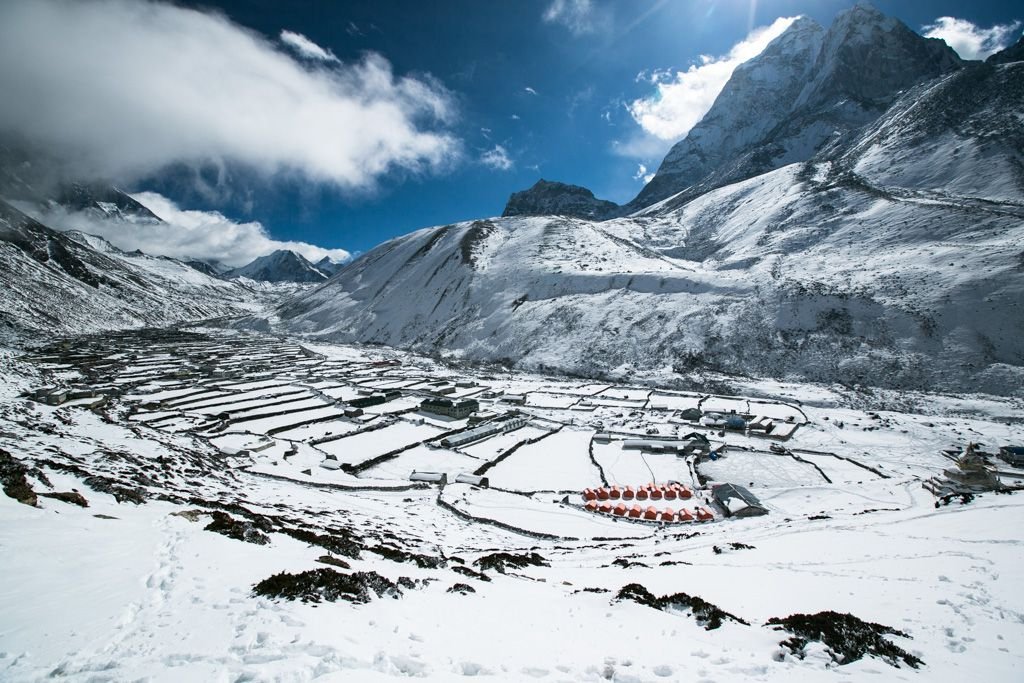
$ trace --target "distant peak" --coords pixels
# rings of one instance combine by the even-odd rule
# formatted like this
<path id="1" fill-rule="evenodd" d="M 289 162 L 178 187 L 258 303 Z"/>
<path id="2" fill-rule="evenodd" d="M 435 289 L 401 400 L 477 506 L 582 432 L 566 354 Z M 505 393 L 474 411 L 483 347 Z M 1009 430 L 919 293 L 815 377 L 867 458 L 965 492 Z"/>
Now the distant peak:
<path id="1" fill-rule="evenodd" d="M 810 17 L 802 15 L 796 18 L 784 33 L 790 32 L 803 31 L 810 29 L 822 30 L 823 28 L 817 21 Z"/>
<path id="2" fill-rule="evenodd" d="M 591 191 L 585 187 L 540 179 L 531 188 L 511 194 L 502 216 L 533 215 L 562 215 L 597 220 L 607 218 L 614 214 L 619 207 L 613 202 L 597 199 Z"/>
<path id="3" fill-rule="evenodd" d="M 851 9 L 850 11 L 857 11 L 866 14 L 870 14 L 885 17 L 886 15 L 876 8 L 873 3 L 866 0 L 858 0 Z"/>
<path id="4" fill-rule="evenodd" d="M 872 4 L 868 2 L 859 2 L 849 9 L 841 12 L 837 15 L 834 26 L 858 25 L 868 24 L 883 25 L 887 26 L 899 24 L 898 20 L 885 14 L 879 10 Z"/>
<path id="5" fill-rule="evenodd" d="M 788 51 L 794 49 L 799 49 L 798 45 L 814 40 L 826 31 L 817 21 L 809 17 L 801 16 L 792 22 L 790 26 L 771 42 L 761 54 L 768 55 L 782 51 Z M 756 57 L 745 64 L 757 63 Z"/>

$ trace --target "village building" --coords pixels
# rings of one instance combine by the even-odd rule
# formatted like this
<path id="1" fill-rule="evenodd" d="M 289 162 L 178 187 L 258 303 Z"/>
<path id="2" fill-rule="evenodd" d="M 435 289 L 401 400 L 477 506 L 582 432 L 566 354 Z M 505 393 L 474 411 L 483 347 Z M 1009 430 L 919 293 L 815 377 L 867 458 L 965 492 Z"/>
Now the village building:
<path id="1" fill-rule="evenodd" d="M 727 483 L 718 485 L 713 488 L 712 494 L 715 501 L 725 512 L 728 517 L 748 517 L 768 514 L 768 511 L 752 493 L 744 487 L 736 484 Z"/>
<path id="2" fill-rule="evenodd" d="M 947 490 L 957 493 L 966 492 L 981 492 L 1000 489 L 1002 486 L 995 474 L 987 467 L 984 454 L 979 451 L 976 444 L 971 443 L 957 460 L 957 466 L 943 471 L 944 483 L 942 480 L 926 482 L 926 489 L 929 482 L 934 484 L 933 492 L 938 493 Z"/>
<path id="3" fill-rule="evenodd" d="M 751 431 L 759 431 L 769 435 L 774 430 L 775 426 L 774 421 L 769 418 L 762 416 L 756 416 L 747 424 L 747 428 Z"/>
<path id="4" fill-rule="evenodd" d="M 489 487 L 489 481 L 488 477 L 469 473 L 462 473 L 457 475 L 455 481 L 458 483 L 468 484 L 474 486 L 485 488 Z"/>
<path id="5" fill-rule="evenodd" d="M 1016 467 L 1024 467 L 1024 446 L 1004 446 L 999 449 L 998 457 L 1009 465 Z"/>
<path id="6" fill-rule="evenodd" d="M 413 471 L 409 477 L 410 481 L 433 483 L 443 486 L 447 484 L 447 474 L 438 472 L 420 471 Z"/>
<path id="7" fill-rule="evenodd" d="M 474 428 L 441 439 L 440 444 L 448 448 L 456 448 L 496 434 L 508 432 L 518 429 L 526 425 L 528 419 L 519 415 L 513 415 L 506 419 L 482 424 Z"/>
<path id="8" fill-rule="evenodd" d="M 709 427 L 724 427 L 726 418 L 722 414 L 711 412 L 703 415 L 700 419 L 700 424 Z"/>
<path id="9" fill-rule="evenodd" d="M 391 390 L 390 391 L 374 393 L 368 396 L 358 398 L 348 401 L 349 406 L 355 408 L 364 408 L 385 403 L 401 395 L 401 391 Z"/>
<path id="10" fill-rule="evenodd" d="M 624 439 L 623 444 L 623 450 L 640 450 L 655 453 L 674 453 L 678 455 L 688 455 L 694 453 L 707 454 L 710 450 L 710 443 L 702 434 L 692 433 L 681 439 Z"/>
<path id="11" fill-rule="evenodd" d="M 468 422 L 469 426 L 472 426 L 495 419 L 500 415 L 496 412 L 492 411 L 478 411 L 471 414 Z"/>
<path id="12" fill-rule="evenodd" d="M 429 398 L 420 403 L 420 410 L 430 413 L 450 417 L 456 419 L 462 419 L 479 410 L 479 405 L 478 401 L 471 399 L 456 400 L 445 398 Z"/>

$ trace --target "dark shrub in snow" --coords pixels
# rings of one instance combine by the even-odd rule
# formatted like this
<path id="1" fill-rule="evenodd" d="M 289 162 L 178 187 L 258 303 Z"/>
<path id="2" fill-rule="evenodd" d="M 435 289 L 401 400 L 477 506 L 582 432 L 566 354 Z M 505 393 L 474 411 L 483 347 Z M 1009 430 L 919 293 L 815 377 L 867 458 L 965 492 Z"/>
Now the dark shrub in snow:
<path id="1" fill-rule="evenodd" d="M 272 576 L 260 582 L 253 587 L 253 595 L 307 602 L 319 602 L 323 600 L 330 602 L 342 600 L 358 604 L 369 602 L 373 594 L 379 597 L 387 595 L 397 598 L 403 593 L 398 585 L 373 571 L 344 574 L 328 568 L 323 568 L 294 574 L 283 572 Z"/>
<path id="2" fill-rule="evenodd" d="M 924 663 L 921 659 L 907 652 L 885 639 L 884 634 L 910 638 L 907 634 L 891 627 L 864 621 L 850 614 L 827 611 L 814 614 L 796 614 L 783 618 L 772 618 L 766 624 L 792 633 L 793 637 L 779 643 L 801 659 L 807 644 L 813 641 L 823 642 L 835 663 L 842 665 L 859 660 L 866 655 L 877 657 L 898 668 L 900 659 L 912 668 L 917 668 Z"/>
<path id="3" fill-rule="evenodd" d="M 725 619 L 748 625 L 745 621 L 696 596 L 691 596 L 685 593 L 679 593 L 660 597 L 656 597 L 640 584 L 632 583 L 623 587 L 615 596 L 615 601 L 630 600 L 643 605 L 664 611 L 680 611 L 689 610 L 697 622 L 707 630 L 713 630 L 719 628 Z"/>

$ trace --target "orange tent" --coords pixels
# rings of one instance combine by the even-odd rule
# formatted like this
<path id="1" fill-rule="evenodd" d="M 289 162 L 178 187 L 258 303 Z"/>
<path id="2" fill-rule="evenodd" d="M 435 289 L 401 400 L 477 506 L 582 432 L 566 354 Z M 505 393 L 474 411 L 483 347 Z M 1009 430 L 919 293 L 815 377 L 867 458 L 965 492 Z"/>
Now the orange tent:
<path id="1" fill-rule="evenodd" d="M 623 503 L 618 503 L 614 508 L 612 512 L 617 516 L 623 516 L 626 514 L 627 506 Z"/>
<path id="2" fill-rule="evenodd" d="M 605 502 L 599 504 L 598 510 L 603 513 L 610 513 L 612 509 L 611 503 Z"/>
<path id="3" fill-rule="evenodd" d="M 691 522 L 694 520 L 694 516 L 690 512 L 685 509 L 681 509 L 678 514 L 679 520 L 681 522 Z"/>
<path id="4" fill-rule="evenodd" d="M 709 521 L 714 519 L 714 515 L 708 510 L 705 508 L 701 507 L 697 509 L 697 519 L 700 521 Z"/>
<path id="5" fill-rule="evenodd" d="M 642 514 L 643 511 L 641 505 L 635 505 L 630 509 L 628 514 L 630 518 L 639 518 Z"/>
<path id="6" fill-rule="evenodd" d="M 585 509 L 591 512 L 597 511 L 598 505 L 596 501 L 590 500 L 585 505 Z"/>
<path id="7" fill-rule="evenodd" d="M 665 500 L 676 500 L 677 496 L 677 489 L 674 487 L 670 487 L 665 490 L 664 495 Z"/>
<path id="8" fill-rule="evenodd" d="M 692 491 L 687 487 L 684 486 L 680 488 L 679 497 L 684 500 L 692 498 Z"/>
<path id="9" fill-rule="evenodd" d="M 644 514 L 644 520 L 656 520 L 658 517 L 658 510 L 652 506 L 647 508 Z"/>
<path id="10" fill-rule="evenodd" d="M 657 487 L 653 487 L 650 492 L 650 496 L 651 500 L 661 500 L 663 497 L 663 493 L 661 489 Z"/>
<path id="11" fill-rule="evenodd" d="M 643 488 L 639 488 L 636 493 L 636 499 L 642 501 L 647 500 L 649 496 L 648 491 Z"/>
<path id="12" fill-rule="evenodd" d="M 670 522 L 675 521 L 675 511 L 671 508 L 665 508 L 661 514 L 661 520 L 663 521 Z"/>
<path id="13" fill-rule="evenodd" d="M 583 496 L 585 500 L 590 501 L 596 500 L 597 494 L 592 488 L 588 488 L 583 491 Z"/>
<path id="14" fill-rule="evenodd" d="M 621 495 L 621 492 L 617 486 L 612 486 L 610 492 L 610 499 L 620 499 Z"/>
<path id="15" fill-rule="evenodd" d="M 601 488 L 596 491 L 598 499 L 603 501 L 609 499 L 609 493 L 605 488 Z"/>
<path id="16" fill-rule="evenodd" d="M 622 495 L 623 499 L 628 500 L 633 500 L 635 496 L 635 490 L 630 486 L 626 486 L 624 490 Z"/>

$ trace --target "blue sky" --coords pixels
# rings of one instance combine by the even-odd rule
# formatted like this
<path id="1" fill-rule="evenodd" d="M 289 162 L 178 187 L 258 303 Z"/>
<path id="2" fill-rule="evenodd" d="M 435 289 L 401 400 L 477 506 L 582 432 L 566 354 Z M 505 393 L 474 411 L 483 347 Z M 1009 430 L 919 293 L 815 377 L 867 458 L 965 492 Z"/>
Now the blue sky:
<path id="1" fill-rule="evenodd" d="M 328 101 L 329 120 L 296 106 L 276 108 L 294 92 L 286 84 L 264 101 L 240 91 L 216 110 L 228 118 L 221 137 L 230 137 L 244 127 L 252 137 L 221 146 L 214 137 L 209 154 L 184 151 L 207 138 L 189 133 L 188 113 L 155 127 L 166 146 L 148 155 L 96 162 L 133 190 L 159 193 L 183 208 L 221 212 L 226 223 L 259 224 L 275 240 L 294 240 L 362 252 L 389 238 L 425 226 L 500 214 L 508 195 L 543 178 L 584 185 L 601 197 L 623 202 L 633 198 L 673 141 L 643 128 L 636 120 L 637 101 L 653 103 L 659 83 L 670 83 L 706 55 L 720 60 L 759 27 L 771 26 L 779 17 L 809 16 L 826 26 L 853 0 L 549 0 L 422 2 L 332 2 L 257 0 L 230 2 L 207 1 L 170 7 L 158 18 L 136 17 L 149 30 L 154 23 L 175 24 L 184 7 L 221 15 L 221 35 L 163 53 L 156 69 L 180 59 L 199 109 L 224 90 L 241 86 L 216 82 L 218 74 L 249 74 L 264 67 L 231 64 L 244 45 L 231 54 L 230 30 L 258 35 L 252 64 L 262 64 L 258 51 L 274 51 L 320 77 L 335 70 L 358 83 L 361 92 L 372 92 L 389 66 L 391 82 L 379 86 L 403 132 L 395 139 L 372 132 L 375 110 L 359 102 L 359 136 L 373 138 L 367 147 L 385 149 L 382 158 L 362 149 L 346 165 L 315 147 L 351 125 L 344 114 L 346 102 Z M 1016 2 L 879 0 L 873 4 L 919 31 L 945 15 L 971 23 L 950 28 L 954 33 L 1011 24 L 1024 16 Z M 294 98 L 318 107 L 320 83 L 296 88 Z M 98 0 L 110 12 L 136 12 L 120 0 Z M 138 147 L 146 147 L 154 129 L 140 129 Z M 173 86 L 162 84 L 150 99 L 162 99 Z M 369 53 L 377 60 L 353 76 L 354 65 L 366 65 Z M 150 115 L 150 107 L 123 126 L 131 131 L 138 118 Z M 193 39 L 205 28 L 183 28 Z M 1020 37 L 1019 24 L 1003 40 Z"/>

